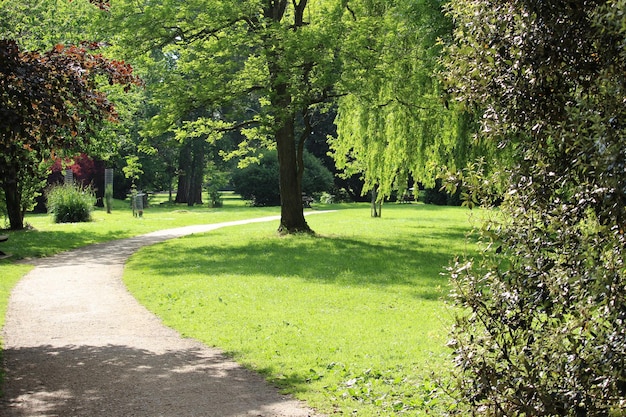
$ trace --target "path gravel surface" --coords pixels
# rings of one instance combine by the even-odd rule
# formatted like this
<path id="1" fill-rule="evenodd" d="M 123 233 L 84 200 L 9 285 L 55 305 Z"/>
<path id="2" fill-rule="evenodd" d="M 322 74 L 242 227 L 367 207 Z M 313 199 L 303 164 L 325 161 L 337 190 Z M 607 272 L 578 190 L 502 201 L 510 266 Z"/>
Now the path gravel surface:
<path id="1" fill-rule="evenodd" d="M 35 261 L 36 267 L 18 283 L 11 296 L 3 336 L 5 343 L 4 363 L 5 371 L 4 395 L 0 403 L 0 416 L 10 417 L 41 416 L 80 417 L 148 417 L 313 416 L 314 412 L 302 403 L 282 395 L 258 375 L 241 367 L 216 350 L 191 339 L 183 338 L 175 331 L 166 327 L 131 296 L 121 281 L 125 261 L 134 252 L 143 246 L 194 233 L 203 233 L 222 227 L 273 220 L 279 217 L 267 217 L 251 220 L 171 229 L 141 236 L 87 247 Z"/>

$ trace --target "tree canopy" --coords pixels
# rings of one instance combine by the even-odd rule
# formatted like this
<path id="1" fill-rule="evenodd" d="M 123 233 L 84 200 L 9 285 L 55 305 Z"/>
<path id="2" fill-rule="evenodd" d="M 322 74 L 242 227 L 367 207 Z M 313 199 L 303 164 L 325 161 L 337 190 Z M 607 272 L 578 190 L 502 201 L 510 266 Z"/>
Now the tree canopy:
<path id="1" fill-rule="evenodd" d="M 337 121 L 338 133 L 336 138 L 331 138 L 330 143 L 336 163 L 347 175 L 361 173 L 365 181 L 364 193 L 372 189 L 381 201 L 395 190 L 402 191 L 408 187 L 410 177 L 432 187 L 442 165 L 452 170 L 461 169 L 472 154 L 473 115 L 445 103 L 443 91 L 437 77 L 443 43 L 450 38 L 452 31 L 451 20 L 444 16 L 441 2 L 436 0 L 412 1 L 396 0 L 379 4 L 364 2 L 355 12 L 357 21 L 349 25 L 347 40 L 353 46 L 346 62 L 341 84 L 345 95 L 340 99 Z"/>
<path id="2" fill-rule="evenodd" d="M 23 229 L 23 215 L 26 208 L 25 193 L 34 193 L 33 184 L 38 186 L 42 175 L 45 176 L 45 163 L 51 164 L 56 156 L 62 156 L 66 151 L 71 154 L 85 149 L 94 143 L 95 133 L 104 121 L 117 119 L 115 109 L 102 88 L 102 84 L 122 84 L 127 89 L 130 85 L 139 83 L 130 66 L 120 60 L 109 60 L 97 51 L 102 45 L 91 40 L 75 44 L 58 43 L 44 52 L 30 50 L 13 40 L 7 38 L 0 41 L 0 162 L 0 182 L 6 202 L 6 207 L 11 229 Z M 3 29 L 3 36 L 24 35 L 31 26 L 17 23 L 27 18 L 27 14 L 3 7 L 1 12 L 11 14 L 15 26 Z M 25 36 L 23 42 L 31 47 L 40 45 L 31 41 L 32 36 Z"/>
<path id="3" fill-rule="evenodd" d="M 235 3 L 227 1 L 192 1 L 182 4 L 178 1 L 164 0 L 159 2 L 121 2 L 112 7 L 111 23 L 116 25 L 122 22 L 119 44 L 125 45 L 125 52 L 157 68 L 164 68 L 162 82 L 155 86 L 155 100 L 160 103 L 161 113 L 153 119 L 147 130 L 153 134 L 171 130 L 180 138 L 203 137 L 211 141 L 225 132 L 237 130 L 243 133 L 238 149 L 240 155 L 259 146 L 277 149 L 280 169 L 281 213 L 280 231 L 288 232 L 310 231 L 304 218 L 301 198 L 302 158 L 304 143 L 321 105 L 331 98 L 340 71 L 336 57 L 341 48 L 341 25 L 347 10 L 343 1 L 244 1 Z"/>

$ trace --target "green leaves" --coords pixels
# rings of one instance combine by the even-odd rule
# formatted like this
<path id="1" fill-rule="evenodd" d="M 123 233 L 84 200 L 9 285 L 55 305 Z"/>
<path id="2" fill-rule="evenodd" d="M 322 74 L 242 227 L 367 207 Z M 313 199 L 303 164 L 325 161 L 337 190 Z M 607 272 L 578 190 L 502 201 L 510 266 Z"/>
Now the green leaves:
<path id="1" fill-rule="evenodd" d="M 58 185 L 46 191 L 46 197 L 49 211 L 52 215 L 55 223 L 64 223 L 87 222 L 91 220 L 91 216 L 96 200 L 94 192 L 91 188 L 71 184 L 69 185 Z"/>
<path id="2" fill-rule="evenodd" d="M 115 121 L 117 117 L 114 107 L 100 88 L 102 81 L 127 87 L 141 82 L 133 75 L 130 66 L 121 61 L 109 60 L 93 51 L 101 45 L 93 42 L 86 42 L 77 47 L 58 44 L 45 53 L 24 51 L 14 40 L 0 39 L 0 156 L 6 162 L 0 165 L 0 183 L 4 188 L 12 229 L 22 229 L 23 211 L 20 207 L 22 197 L 19 182 L 38 179 L 41 174 L 39 167 L 42 161 L 51 159 L 64 152 L 71 153 L 87 149 L 95 140 L 95 131 L 106 121 Z"/>
<path id="3" fill-rule="evenodd" d="M 86 40 L 95 40 L 99 38 L 96 34 L 97 29 L 90 24 L 99 14 L 103 13 L 84 0 L 26 0 L 18 2 L 8 1 L 0 2 L 0 38 L 18 40 L 21 47 L 31 51 L 38 50 L 48 50 L 57 44 L 72 44 L 77 45 Z"/>
<path id="4" fill-rule="evenodd" d="M 451 13 L 457 23 L 456 44 L 450 47 L 447 68 L 449 87 L 466 105 L 484 110 L 482 138 L 502 146 L 514 155 L 513 163 L 499 176 L 505 194 L 501 210 L 487 225 L 483 234 L 484 258 L 475 264 L 459 263 L 451 269 L 457 305 L 469 312 L 459 317 L 453 333 L 461 405 L 493 415 L 600 416 L 623 415 L 626 398 L 624 367 L 626 349 L 622 318 L 626 314 L 624 253 L 625 195 L 626 170 L 622 169 L 624 128 L 619 120 L 624 119 L 624 29 L 614 9 L 625 5 L 620 2 L 550 2 L 518 1 L 500 2 L 452 1 Z M 496 185 L 493 178 L 486 185 Z"/>
<path id="5" fill-rule="evenodd" d="M 347 94 L 339 100 L 337 124 L 337 138 L 330 138 L 331 151 L 337 165 L 348 176 L 359 172 L 365 180 L 364 192 L 376 190 L 381 201 L 395 190 L 403 191 L 408 185 L 409 176 L 428 185 L 433 185 L 440 165 L 446 165 L 452 169 L 462 166 L 473 153 L 469 148 L 471 125 L 463 114 L 453 107 L 447 110 L 441 97 L 441 90 L 436 74 L 439 67 L 440 39 L 448 37 L 451 30 L 450 22 L 442 13 L 438 2 L 421 2 L 393 1 L 381 5 L 364 2 L 354 9 L 354 20 L 346 18 L 347 36 L 343 59 L 344 71 L 340 85 Z"/>

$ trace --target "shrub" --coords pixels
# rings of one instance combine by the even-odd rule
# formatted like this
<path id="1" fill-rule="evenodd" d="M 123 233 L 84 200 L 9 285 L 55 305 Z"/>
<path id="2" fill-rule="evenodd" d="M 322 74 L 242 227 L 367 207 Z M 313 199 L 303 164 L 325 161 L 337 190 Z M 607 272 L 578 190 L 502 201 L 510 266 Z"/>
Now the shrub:
<path id="1" fill-rule="evenodd" d="M 324 204 L 331 204 L 335 203 L 335 196 L 327 192 L 323 192 L 320 197 L 320 202 Z"/>
<path id="2" fill-rule="evenodd" d="M 280 205 L 279 178 L 278 160 L 275 151 L 270 151 L 264 155 L 258 164 L 252 164 L 244 168 L 236 170 L 233 175 L 234 190 L 245 199 L 251 201 L 252 205 L 259 206 L 273 206 Z M 331 190 L 333 185 L 333 177 L 329 170 L 323 166 L 319 160 L 305 151 L 304 160 L 305 168 L 302 181 L 302 192 L 310 196 Z"/>
<path id="3" fill-rule="evenodd" d="M 209 199 L 208 203 L 209 207 L 218 208 L 223 206 L 223 203 L 221 191 L 224 187 L 228 185 L 229 179 L 229 175 L 227 172 L 221 171 L 217 168 L 213 162 L 210 162 L 206 169 L 204 186 L 207 191 Z"/>
<path id="4" fill-rule="evenodd" d="M 524 416 L 611 417 L 626 416 L 626 170 L 624 86 L 626 82 L 626 28 L 622 22 L 626 1 L 604 2 L 456 0 L 452 2 L 459 45 L 451 49 L 447 77 L 457 80 L 455 99 L 466 101 L 467 108 L 483 108 L 481 140 L 496 142 L 498 147 L 511 151 L 512 159 L 496 178 L 488 178 L 486 186 L 504 184 L 502 208 L 480 229 L 485 248 L 482 257 L 457 263 L 451 270 L 455 301 L 459 312 L 450 346 L 455 349 L 456 377 L 453 393 L 458 395 L 460 416 Z"/>
<path id="5" fill-rule="evenodd" d="M 46 194 L 48 210 L 53 216 L 55 223 L 86 222 L 91 220 L 91 214 L 96 201 L 95 194 L 91 188 L 77 185 L 57 185 L 49 189 Z"/>

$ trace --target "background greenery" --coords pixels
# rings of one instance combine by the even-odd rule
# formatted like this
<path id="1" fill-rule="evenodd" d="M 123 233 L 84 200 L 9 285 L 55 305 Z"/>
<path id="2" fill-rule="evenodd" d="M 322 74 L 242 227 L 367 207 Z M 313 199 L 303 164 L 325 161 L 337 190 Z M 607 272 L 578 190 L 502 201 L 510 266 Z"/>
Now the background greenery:
<path id="1" fill-rule="evenodd" d="M 251 164 L 233 171 L 232 180 L 235 192 L 256 206 L 280 206 L 279 173 L 279 166 L 276 151 L 266 151 L 257 164 Z M 318 195 L 324 192 L 332 192 L 333 184 L 333 175 L 320 161 L 307 151 L 302 154 L 305 168 L 302 180 L 302 192 L 309 196 Z"/>

